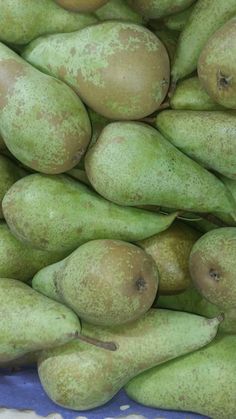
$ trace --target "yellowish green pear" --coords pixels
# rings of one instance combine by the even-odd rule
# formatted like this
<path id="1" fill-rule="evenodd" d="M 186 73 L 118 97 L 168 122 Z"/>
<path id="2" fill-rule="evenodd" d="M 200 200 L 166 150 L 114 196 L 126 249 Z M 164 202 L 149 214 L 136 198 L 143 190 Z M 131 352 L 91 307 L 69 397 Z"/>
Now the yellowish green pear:
<path id="1" fill-rule="evenodd" d="M 109 0 L 108 2 L 97 10 L 96 10 L 95 14 L 99 20 L 103 21 L 110 20 L 116 20 L 127 21 L 139 24 L 143 24 L 145 23 L 145 19 L 140 14 L 135 11 L 128 5 L 126 1 L 122 0 Z"/>
<path id="2" fill-rule="evenodd" d="M 142 15 L 151 19 L 159 19 L 164 17 L 170 15 L 177 13 L 187 8 L 192 4 L 193 4 L 195 0 L 128 0 L 128 4 L 129 4 L 138 12 Z"/>
<path id="3" fill-rule="evenodd" d="M 171 30 L 178 31 L 182 32 L 194 8 L 195 4 L 193 3 L 190 7 L 178 13 L 168 16 L 165 18 L 164 19 L 165 26 Z"/>
<path id="4" fill-rule="evenodd" d="M 62 0 L 55 0 L 58 4 L 68 10 L 78 12 L 89 12 L 97 10 L 99 8 L 105 4 L 108 0 Z"/>

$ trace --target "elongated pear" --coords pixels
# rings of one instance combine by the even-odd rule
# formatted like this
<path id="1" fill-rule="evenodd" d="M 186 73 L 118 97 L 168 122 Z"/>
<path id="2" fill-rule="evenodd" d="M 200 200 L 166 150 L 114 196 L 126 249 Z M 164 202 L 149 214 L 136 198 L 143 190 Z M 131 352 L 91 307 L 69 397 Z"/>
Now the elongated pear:
<path id="1" fill-rule="evenodd" d="M 128 0 L 128 4 L 129 4 L 138 12 L 142 15 L 151 19 L 159 19 L 166 16 L 177 13 L 189 7 L 195 0 Z"/>
<path id="2" fill-rule="evenodd" d="M 40 38 L 30 44 L 23 53 L 24 58 L 39 69 L 64 81 L 71 86 L 88 106 L 98 113 L 108 118 L 118 120 L 140 119 L 156 111 L 164 99 L 168 90 L 169 82 L 169 57 L 163 44 L 153 33 L 143 26 L 127 22 L 107 21 L 70 34 L 59 34 Z"/>
<path id="3" fill-rule="evenodd" d="M 97 192 L 106 198 L 121 205 L 135 206 L 140 205 L 157 205 L 172 208 L 201 212 L 208 212 L 217 211 L 229 213 L 233 213 L 236 206 L 235 202 L 231 202 L 232 198 L 221 181 L 207 171 L 176 148 L 169 142 L 154 128 L 144 124 L 135 122 L 119 122 L 110 124 L 105 127 L 96 143 L 86 154 L 85 163 L 86 170 L 89 180 Z"/>
<path id="4" fill-rule="evenodd" d="M 194 8 L 195 4 L 193 3 L 190 7 L 178 13 L 168 16 L 165 18 L 164 19 L 165 26 L 171 30 L 178 31 L 182 32 Z"/>
<path id="5" fill-rule="evenodd" d="M 236 336 L 220 336 L 209 345 L 197 351 L 169 362 L 163 365 L 154 368 L 137 376 L 126 385 L 125 389 L 129 397 L 142 404 L 149 406 L 165 409 L 169 409 L 185 411 L 193 411 L 210 417 L 216 419 L 227 419 L 236 417 L 235 392 L 236 394 Z"/>
<path id="6" fill-rule="evenodd" d="M 201 53 L 198 63 L 198 71 L 199 79 L 210 96 L 214 101 L 227 108 L 236 109 L 236 81 L 235 83 L 236 75 L 236 18 L 234 17 L 226 23 L 216 32 L 212 36 L 208 41 Z"/>
<path id="7" fill-rule="evenodd" d="M 103 21 L 108 20 L 116 20 L 127 21 L 132 22 L 137 24 L 141 24 L 145 23 L 145 19 L 138 13 L 131 8 L 124 0 L 109 0 L 106 4 L 99 8 L 95 13 L 99 20 Z"/>
<path id="8" fill-rule="evenodd" d="M 9 226 L 15 236 L 32 246 L 43 250 L 58 251 L 71 251 L 87 241 L 102 238 L 135 241 L 149 237 L 168 228 L 176 217 L 176 213 L 165 215 L 139 209 L 121 207 L 107 201 L 79 182 L 63 175 L 59 176 L 49 176 L 38 174 L 33 174 L 19 181 L 13 185 L 5 196 L 3 202 L 3 212 Z"/>
<path id="9" fill-rule="evenodd" d="M 18 180 L 24 176 L 24 171 L 21 169 L 8 158 L 2 155 L 0 155 L 0 218 L 3 218 L 3 215 L 1 206 L 2 200 L 5 194 L 12 185 Z"/>
<path id="10" fill-rule="evenodd" d="M 64 172 L 75 166 L 85 152 L 91 137 L 91 128 L 89 118 L 84 106 L 78 97 L 68 86 L 56 79 L 42 73 L 27 63 L 15 53 L 0 42 L 0 93 L 1 97 L 0 104 L 0 132 L 8 148 L 15 157 L 26 165 L 38 171 L 54 174 Z"/>
<path id="11" fill-rule="evenodd" d="M 174 82 L 192 73 L 197 67 L 198 60 L 201 52 L 206 43 L 212 34 L 224 24 L 228 20 L 236 14 L 236 0 L 230 0 L 225 1 L 219 0 L 198 0 L 180 37 L 172 70 L 172 78 Z"/>
<path id="12" fill-rule="evenodd" d="M 95 15 L 73 13 L 65 10 L 60 7 L 52 0 L 20 0 L 0 0 L 0 8 L 1 12 L 0 17 L 0 40 L 6 42 L 17 44 L 26 44 L 40 35 L 75 31 L 97 22 Z"/>
<path id="13" fill-rule="evenodd" d="M 175 146 L 190 157 L 208 169 L 212 169 L 222 174 L 231 178 L 236 179 L 236 161 L 235 157 L 236 151 L 236 143 L 235 139 L 236 131 L 236 113 L 232 113 L 220 111 L 199 111 L 167 110 L 158 114 L 156 120 L 156 126 L 167 139 Z"/>
<path id="14" fill-rule="evenodd" d="M 0 309 L 1 313 L 0 332 L 0 362 L 6 362 L 19 357 L 29 352 L 50 348 L 61 345 L 74 339 L 80 331 L 80 323 L 76 315 L 68 308 L 63 305 L 51 300 L 37 292 L 27 285 L 17 280 L 0 278 Z"/>
<path id="15" fill-rule="evenodd" d="M 104 5 L 108 0 L 60 0 L 56 0 L 56 3 L 68 10 L 72 11 L 81 12 L 89 12 L 94 11 Z"/>
<path id="16" fill-rule="evenodd" d="M 29 280 L 41 269 L 46 266 L 56 262 L 68 255 L 68 252 L 63 251 L 59 252 L 51 252 L 35 249 L 18 240 L 11 232 L 6 223 L 2 222 L 0 224 L 0 277 L 7 278 L 17 279 L 25 282 Z"/>
<path id="17" fill-rule="evenodd" d="M 104 404 L 112 398 L 130 379 L 146 369 L 197 349 L 205 345 L 213 339 L 217 331 L 219 322 L 217 318 L 210 320 L 202 317 L 189 314 L 165 310 L 154 310 L 147 313 L 138 320 L 127 325 L 107 328 L 90 325 L 83 322 L 82 327 L 86 335 L 99 339 L 113 341 L 117 346 L 117 350 L 113 352 L 90 346 L 84 343 L 76 341 L 61 348 L 42 353 L 38 366 L 39 376 L 44 389 L 54 402 L 71 409 L 80 410 L 87 410 Z"/>
<path id="18" fill-rule="evenodd" d="M 187 79 L 186 79 L 179 82 L 170 100 L 170 105 L 172 109 L 181 110 L 204 111 L 208 111 L 223 110 L 224 108 L 220 105 L 212 100 L 205 90 L 202 86 L 200 82 L 198 77 L 192 77 Z"/>

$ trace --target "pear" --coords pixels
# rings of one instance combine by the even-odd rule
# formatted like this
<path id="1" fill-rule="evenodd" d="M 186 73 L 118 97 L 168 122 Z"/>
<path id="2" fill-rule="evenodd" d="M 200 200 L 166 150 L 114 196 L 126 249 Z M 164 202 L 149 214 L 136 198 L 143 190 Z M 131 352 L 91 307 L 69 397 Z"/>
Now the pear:
<path id="1" fill-rule="evenodd" d="M 227 311 L 232 308 L 236 308 L 236 283 L 235 279 L 236 271 L 236 227 L 230 227 L 228 228 L 221 228 L 208 232 L 195 243 L 191 251 L 189 263 L 190 271 L 194 284 L 199 291 L 207 300 L 223 309 Z"/>
<path id="2" fill-rule="evenodd" d="M 170 105 L 172 109 L 181 110 L 204 111 L 208 111 L 223 110 L 224 108 L 220 105 L 212 100 L 205 90 L 202 86 L 200 82 L 198 77 L 193 77 L 185 79 L 179 82 L 170 100 Z"/>
<path id="3" fill-rule="evenodd" d="M 89 336 L 112 341 L 116 344 L 117 350 L 112 352 L 76 341 L 61 348 L 43 352 L 39 359 L 38 368 L 39 376 L 44 389 L 49 396 L 55 403 L 71 409 L 80 410 L 88 410 L 103 405 L 108 401 L 133 377 L 145 370 L 159 364 L 202 347 L 212 340 L 216 334 L 220 319 L 215 318 L 211 320 L 191 314 L 164 310 L 151 310 L 138 320 L 127 325 L 112 327 L 99 327 L 87 324 L 83 321 L 82 326 L 85 333 Z"/>
<path id="4" fill-rule="evenodd" d="M 129 397 L 142 404 L 152 407 L 185 411 L 193 411 L 210 417 L 216 419 L 228 419 L 236 417 L 236 406 L 235 402 L 236 384 L 236 336 L 220 336 L 209 345 L 197 351 L 166 363 L 141 374 L 133 379 L 126 385 L 125 389 Z"/>
<path id="5" fill-rule="evenodd" d="M 138 24 L 143 24 L 145 23 L 145 19 L 138 13 L 133 10 L 124 0 L 109 0 L 106 4 L 99 8 L 95 13 L 99 20 L 103 21 L 110 20 L 116 20 L 127 21 L 132 22 Z"/>
<path id="6" fill-rule="evenodd" d="M 236 114 L 222 111 L 199 111 L 167 110 L 158 114 L 156 120 L 157 127 L 164 136 L 174 145 L 184 153 L 208 169 L 212 169 L 232 179 L 236 179 L 236 158 L 235 160 L 236 148 L 235 136 L 236 130 Z"/>
<path id="7" fill-rule="evenodd" d="M 39 270 L 48 265 L 57 262 L 69 254 L 65 251 L 55 252 L 51 252 L 35 249 L 19 241 L 11 232 L 6 223 L 2 222 L 0 224 L 0 278 L 3 277 L 21 280 L 25 282 L 31 279 Z"/>
<path id="8" fill-rule="evenodd" d="M 143 118 L 157 110 L 164 99 L 168 90 L 169 82 L 169 57 L 163 44 L 152 32 L 142 26 L 127 22 L 107 21 L 70 34 L 59 34 L 40 38 L 27 46 L 23 54 L 24 58 L 39 69 L 64 81 L 70 85 L 88 106 L 98 113 L 110 119 L 126 120 Z"/>
<path id="9" fill-rule="evenodd" d="M 176 222 L 165 231 L 147 239 L 136 243 L 145 250 L 154 260 L 158 268 L 160 281 L 158 289 L 159 295 L 174 294 L 182 292 L 189 287 L 191 280 L 188 266 L 189 256 L 193 245 L 200 236 L 198 232 L 184 224 Z"/>
<path id="10" fill-rule="evenodd" d="M 18 180 L 24 176 L 24 171 L 8 158 L 2 155 L 0 155 L 0 218 L 3 218 L 3 215 L 1 205 L 2 200 L 4 196 L 10 187 Z"/>
<path id="11" fill-rule="evenodd" d="M 174 59 L 176 48 L 178 40 L 179 34 L 177 31 L 173 31 L 166 28 L 162 28 L 154 31 L 154 32 L 158 38 L 162 41 L 165 46 L 169 56 L 170 61 L 171 65 Z"/>
<path id="12" fill-rule="evenodd" d="M 165 18 L 164 19 L 165 26 L 171 30 L 178 31 L 182 32 L 194 8 L 195 4 L 191 5 L 191 6 L 178 13 L 176 13 Z"/>
<path id="13" fill-rule="evenodd" d="M 121 207 L 107 201 L 79 182 L 64 175 L 58 176 L 48 176 L 40 174 L 33 174 L 15 183 L 6 194 L 3 200 L 3 212 L 9 226 L 15 236 L 34 247 L 44 250 L 55 251 L 72 251 L 82 244 L 90 240 L 105 238 L 110 239 L 118 239 L 128 241 L 135 241 L 144 239 L 164 230 L 169 227 L 176 217 L 176 213 L 165 215 L 139 209 Z"/>
<path id="14" fill-rule="evenodd" d="M 236 18 L 232 18 L 217 31 L 210 38 L 203 49 L 199 58 L 198 65 L 198 73 L 200 81 L 210 96 L 214 101 L 227 108 L 236 109 L 236 84 L 235 80 L 236 76 Z"/>
<path id="15" fill-rule="evenodd" d="M 171 15 L 179 12 L 189 7 L 196 0 L 128 0 L 128 4 L 130 4 L 136 11 L 142 15 L 151 19 L 159 19 L 165 16 Z"/>
<path id="16" fill-rule="evenodd" d="M 19 357 L 29 352 L 50 348 L 61 345 L 75 338 L 80 333 L 80 323 L 76 315 L 70 309 L 59 303 L 51 300 L 37 292 L 22 282 L 12 279 L 0 278 L 1 321 L 0 326 L 0 362 L 7 362 Z"/>
<path id="17" fill-rule="evenodd" d="M 53 283 L 58 295 L 65 304 L 78 314 L 80 318 L 90 323 L 107 326 L 114 326 L 136 320 L 150 308 L 156 296 L 158 285 L 158 271 L 154 260 L 141 249 L 132 244 L 120 241 L 110 240 L 96 240 L 85 243 L 64 260 L 37 273 L 32 282 L 33 288 L 47 295 L 47 289 L 53 289 Z M 49 292 L 49 297 L 54 296 Z"/>
<path id="18" fill-rule="evenodd" d="M 90 140 L 91 134 L 91 128 L 89 118 L 84 106 L 78 97 L 68 86 L 56 79 L 42 73 L 27 63 L 15 53 L 4 45 L 0 43 L 0 131 L 5 143 L 13 155 L 24 164 L 38 171 L 55 174 L 63 172 L 72 168 L 77 164 L 84 153 Z"/>
<path id="19" fill-rule="evenodd" d="M 154 128 L 145 124 L 136 122 L 114 122 L 105 127 L 96 143 L 86 154 L 85 165 L 87 175 L 92 185 L 99 194 L 117 204 L 133 206 L 142 205 L 157 205 L 169 208 L 176 208 L 188 211 L 207 212 L 217 211 L 230 214 L 234 214 L 236 206 L 235 202 L 221 181 L 181 152 L 170 143 Z"/>
<path id="20" fill-rule="evenodd" d="M 6 146 L 3 139 L 1 135 L 0 136 L 0 150 L 1 152 L 6 149 Z"/>
<path id="21" fill-rule="evenodd" d="M 175 59 L 172 69 L 172 79 L 174 83 L 178 80 L 192 73 L 197 67 L 198 60 L 201 52 L 211 35 L 233 16 L 236 14 L 236 4 L 235 0 L 229 0 L 225 1 L 219 0 L 198 0 L 191 14 L 183 31 L 180 36 Z"/>
<path id="22" fill-rule="evenodd" d="M 64 8 L 71 11 L 82 12 L 89 12 L 94 11 L 102 6 L 107 3 L 108 0 L 88 0 L 90 1 L 84 0 L 56 0 L 56 4 L 57 3 Z"/>
<path id="23" fill-rule="evenodd" d="M 1 12 L 0 17 L 0 40 L 15 44 L 26 44 L 41 35 L 61 32 L 70 32 L 78 30 L 97 22 L 95 15 L 73 13 L 62 9 L 52 0 L 24 0 L 20 1 L 16 0 L 0 0 L 0 8 Z"/>

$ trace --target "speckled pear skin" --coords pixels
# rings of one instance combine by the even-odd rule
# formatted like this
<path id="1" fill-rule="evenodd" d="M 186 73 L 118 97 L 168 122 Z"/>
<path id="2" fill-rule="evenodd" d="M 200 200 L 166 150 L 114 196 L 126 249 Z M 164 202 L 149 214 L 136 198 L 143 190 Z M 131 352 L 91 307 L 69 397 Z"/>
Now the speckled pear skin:
<path id="1" fill-rule="evenodd" d="M 0 155 L 0 218 L 3 218 L 3 215 L 1 205 L 2 200 L 5 194 L 15 182 L 24 176 L 24 171 L 17 166 L 16 164 L 6 157 L 2 155 Z"/>
<path id="2" fill-rule="evenodd" d="M 65 172 L 76 165 L 86 150 L 91 136 L 91 128 L 88 115 L 83 104 L 75 93 L 66 85 L 60 81 L 41 73 L 4 45 L 0 43 L 0 92 L 1 96 L 0 105 L 0 131 L 5 143 L 13 155 L 24 164 L 38 171 L 53 174 Z"/>
<path id="3" fill-rule="evenodd" d="M 55 0 L 57 4 L 58 4 L 62 7 L 68 10 L 78 12 L 91 12 L 96 10 L 106 4 L 108 0 L 59 0 Z"/>
<path id="4" fill-rule="evenodd" d="M 193 245 L 200 236 L 200 233 L 181 222 L 175 222 L 165 231 L 147 239 L 139 242 L 137 244 L 152 256 L 157 266 L 160 280 L 158 290 L 158 295 L 175 294 L 180 293 L 189 287 L 191 280 L 188 264 L 189 260 L 189 256 Z"/>
<path id="5" fill-rule="evenodd" d="M 48 176 L 40 174 L 33 174 L 19 181 L 12 186 L 3 199 L 3 209 L 5 218 L 11 230 L 16 237 L 32 246 L 43 250 L 58 251 L 72 251 L 82 244 L 90 240 L 105 238 L 110 239 L 117 239 L 134 242 L 151 236 L 169 227 L 176 217 L 176 213 L 165 215 L 139 209 L 121 207 L 107 201 L 91 190 L 77 181 L 64 175 L 56 176 Z"/>
<path id="6" fill-rule="evenodd" d="M 227 228 L 221 228 L 208 232 L 195 243 L 192 249 L 189 261 L 190 272 L 194 283 L 196 287 L 203 296 L 212 303 L 217 305 L 223 309 L 228 310 L 234 307 L 236 310 L 236 283 L 235 279 L 236 271 L 236 227 L 229 227 Z"/>
<path id="7" fill-rule="evenodd" d="M 235 396 L 236 390 L 236 336 L 220 336 L 209 345 L 195 352 L 169 362 L 161 366 L 156 367 L 136 377 L 127 384 L 125 389 L 129 397 L 142 404 L 163 409 L 169 409 L 185 411 L 193 411 L 210 417 L 216 419 L 225 419 L 234 418 L 236 414 Z"/>
<path id="8" fill-rule="evenodd" d="M 165 26 L 171 30 L 178 31 L 182 32 L 184 28 L 195 6 L 194 2 L 191 6 L 178 13 L 168 16 L 165 19 L 164 17 L 164 22 Z"/>
<path id="9" fill-rule="evenodd" d="M 235 135 L 236 131 L 236 113 L 221 111 L 166 110 L 158 114 L 156 120 L 156 126 L 160 131 L 170 142 L 184 153 L 205 167 L 215 171 L 236 180 L 236 163 L 235 159 L 236 149 Z"/>
<path id="10" fill-rule="evenodd" d="M 128 4 L 141 14 L 151 19 L 159 19 L 169 15 L 177 13 L 189 7 L 195 0 L 128 0 Z"/>
<path id="11" fill-rule="evenodd" d="M 219 0 L 198 0 L 182 33 L 181 33 L 174 63 L 172 69 L 172 78 L 174 82 L 192 73 L 197 67 L 198 60 L 201 52 L 206 43 L 212 34 L 231 18 L 236 14 L 236 4 L 235 0 L 229 0 L 225 1 Z"/>
<path id="12" fill-rule="evenodd" d="M 0 362 L 7 362 L 19 357 L 29 352 L 46 349 L 65 344 L 76 337 L 80 331 L 80 322 L 76 315 L 68 308 L 63 305 L 51 300 L 37 292 L 27 285 L 17 280 L 1 278 L 0 281 L 1 320 L 0 327 Z"/>
<path id="13" fill-rule="evenodd" d="M 230 109 L 236 109 L 236 28 L 236 18 L 233 18 L 226 23 L 216 32 L 211 36 L 201 53 L 198 63 L 198 73 L 200 81 L 212 99 L 216 102 Z"/>
<path id="14" fill-rule="evenodd" d="M 87 335 L 98 339 L 112 341 L 117 344 L 117 350 L 112 352 L 77 341 L 55 350 L 44 352 L 41 357 L 38 366 L 39 376 L 44 389 L 52 400 L 56 403 L 71 409 L 80 410 L 86 410 L 103 405 L 113 397 L 130 379 L 146 369 L 197 349 L 205 345 L 213 339 L 217 331 L 219 320 L 215 319 L 209 320 L 202 317 L 173 311 L 152 309 L 137 321 L 130 324 L 111 328 L 99 327 L 82 323 L 83 332 Z"/>
<path id="15" fill-rule="evenodd" d="M 200 82 L 198 77 L 190 77 L 192 78 L 185 79 L 179 82 L 170 100 L 170 105 L 172 109 L 181 110 L 206 111 L 225 110 L 225 108 L 213 101 L 202 86 Z"/>
<path id="16" fill-rule="evenodd" d="M 106 4 L 98 9 L 95 13 L 99 20 L 103 21 L 108 20 L 116 20 L 127 21 L 132 22 L 138 24 L 144 24 L 146 20 L 146 19 L 134 10 L 123 0 L 109 0 Z"/>
<path id="17" fill-rule="evenodd" d="M 98 113 L 108 118 L 119 120 L 140 119 L 156 111 L 164 99 L 168 90 L 169 82 L 169 59 L 166 49 L 159 39 L 150 31 L 142 26 L 127 22 L 107 21 L 70 34 L 59 34 L 40 38 L 27 46 L 23 54 L 24 58 L 39 69 L 64 81 L 71 86 L 88 106 Z"/>
<path id="18" fill-rule="evenodd" d="M 48 265 L 58 261 L 64 258 L 68 255 L 68 252 L 63 251 L 59 252 L 49 252 L 35 249 L 18 240 L 11 232 L 6 223 L 2 222 L 0 224 L 0 278 L 3 277 L 15 279 L 25 282 L 31 279 L 39 270 Z"/>
<path id="19" fill-rule="evenodd" d="M 140 205 L 157 205 L 169 208 L 176 208 L 189 211 L 204 212 L 221 211 L 219 212 L 234 213 L 236 206 L 235 202 L 231 203 L 232 198 L 220 180 L 185 155 L 164 138 L 156 129 L 143 123 L 133 122 L 117 122 L 109 124 L 105 127 L 96 143 L 87 153 L 85 159 L 85 166 L 87 175 L 92 185 L 98 193 L 108 199 L 121 205 L 135 206 Z"/>
<path id="20" fill-rule="evenodd" d="M 62 301 L 75 312 L 81 319 L 94 325 L 113 326 L 128 323 L 137 319 L 150 309 L 157 293 L 159 276 L 157 267 L 154 260 L 145 251 L 134 245 L 126 242 L 114 240 L 93 240 L 81 246 L 65 259 L 51 267 L 46 267 L 33 278 L 32 287 L 45 295 L 44 287 L 48 288 L 48 282 L 54 285 Z M 53 285 L 49 289 L 53 290 Z"/>
<path id="21" fill-rule="evenodd" d="M 26 44 L 40 35 L 75 31 L 97 22 L 97 18 L 93 15 L 87 14 L 81 14 L 69 12 L 61 8 L 52 0 L 20 0 L 0 0 L 0 8 L 1 12 L 0 19 L 0 28 L 1 26 L 0 37 L 0 41 L 16 44 Z"/>
<path id="22" fill-rule="evenodd" d="M 154 32 L 158 38 L 162 41 L 165 46 L 169 56 L 170 62 L 172 64 L 174 57 L 177 45 L 179 34 L 177 31 L 173 31 L 168 29 L 169 28 L 162 28 L 154 31 Z"/>

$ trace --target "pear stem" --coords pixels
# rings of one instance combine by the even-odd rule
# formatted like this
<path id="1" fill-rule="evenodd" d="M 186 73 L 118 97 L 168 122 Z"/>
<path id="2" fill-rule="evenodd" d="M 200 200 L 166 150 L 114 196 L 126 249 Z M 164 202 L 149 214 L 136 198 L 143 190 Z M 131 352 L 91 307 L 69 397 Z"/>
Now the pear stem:
<path id="1" fill-rule="evenodd" d="M 116 351 L 117 349 L 117 344 L 116 346 L 115 342 L 104 342 L 97 339 L 82 335 L 78 333 L 76 337 L 78 339 L 87 343 L 103 349 L 111 351 Z"/>
<path id="2" fill-rule="evenodd" d="M 214 215 L 213 214 L 203 213 L 205 214 L 201 214 L 201 216 L 202 218 L 207 220 L 208 221 L 220 227 L 226 227 L 231 226 L 228 223 L 224 222 Z"/>

